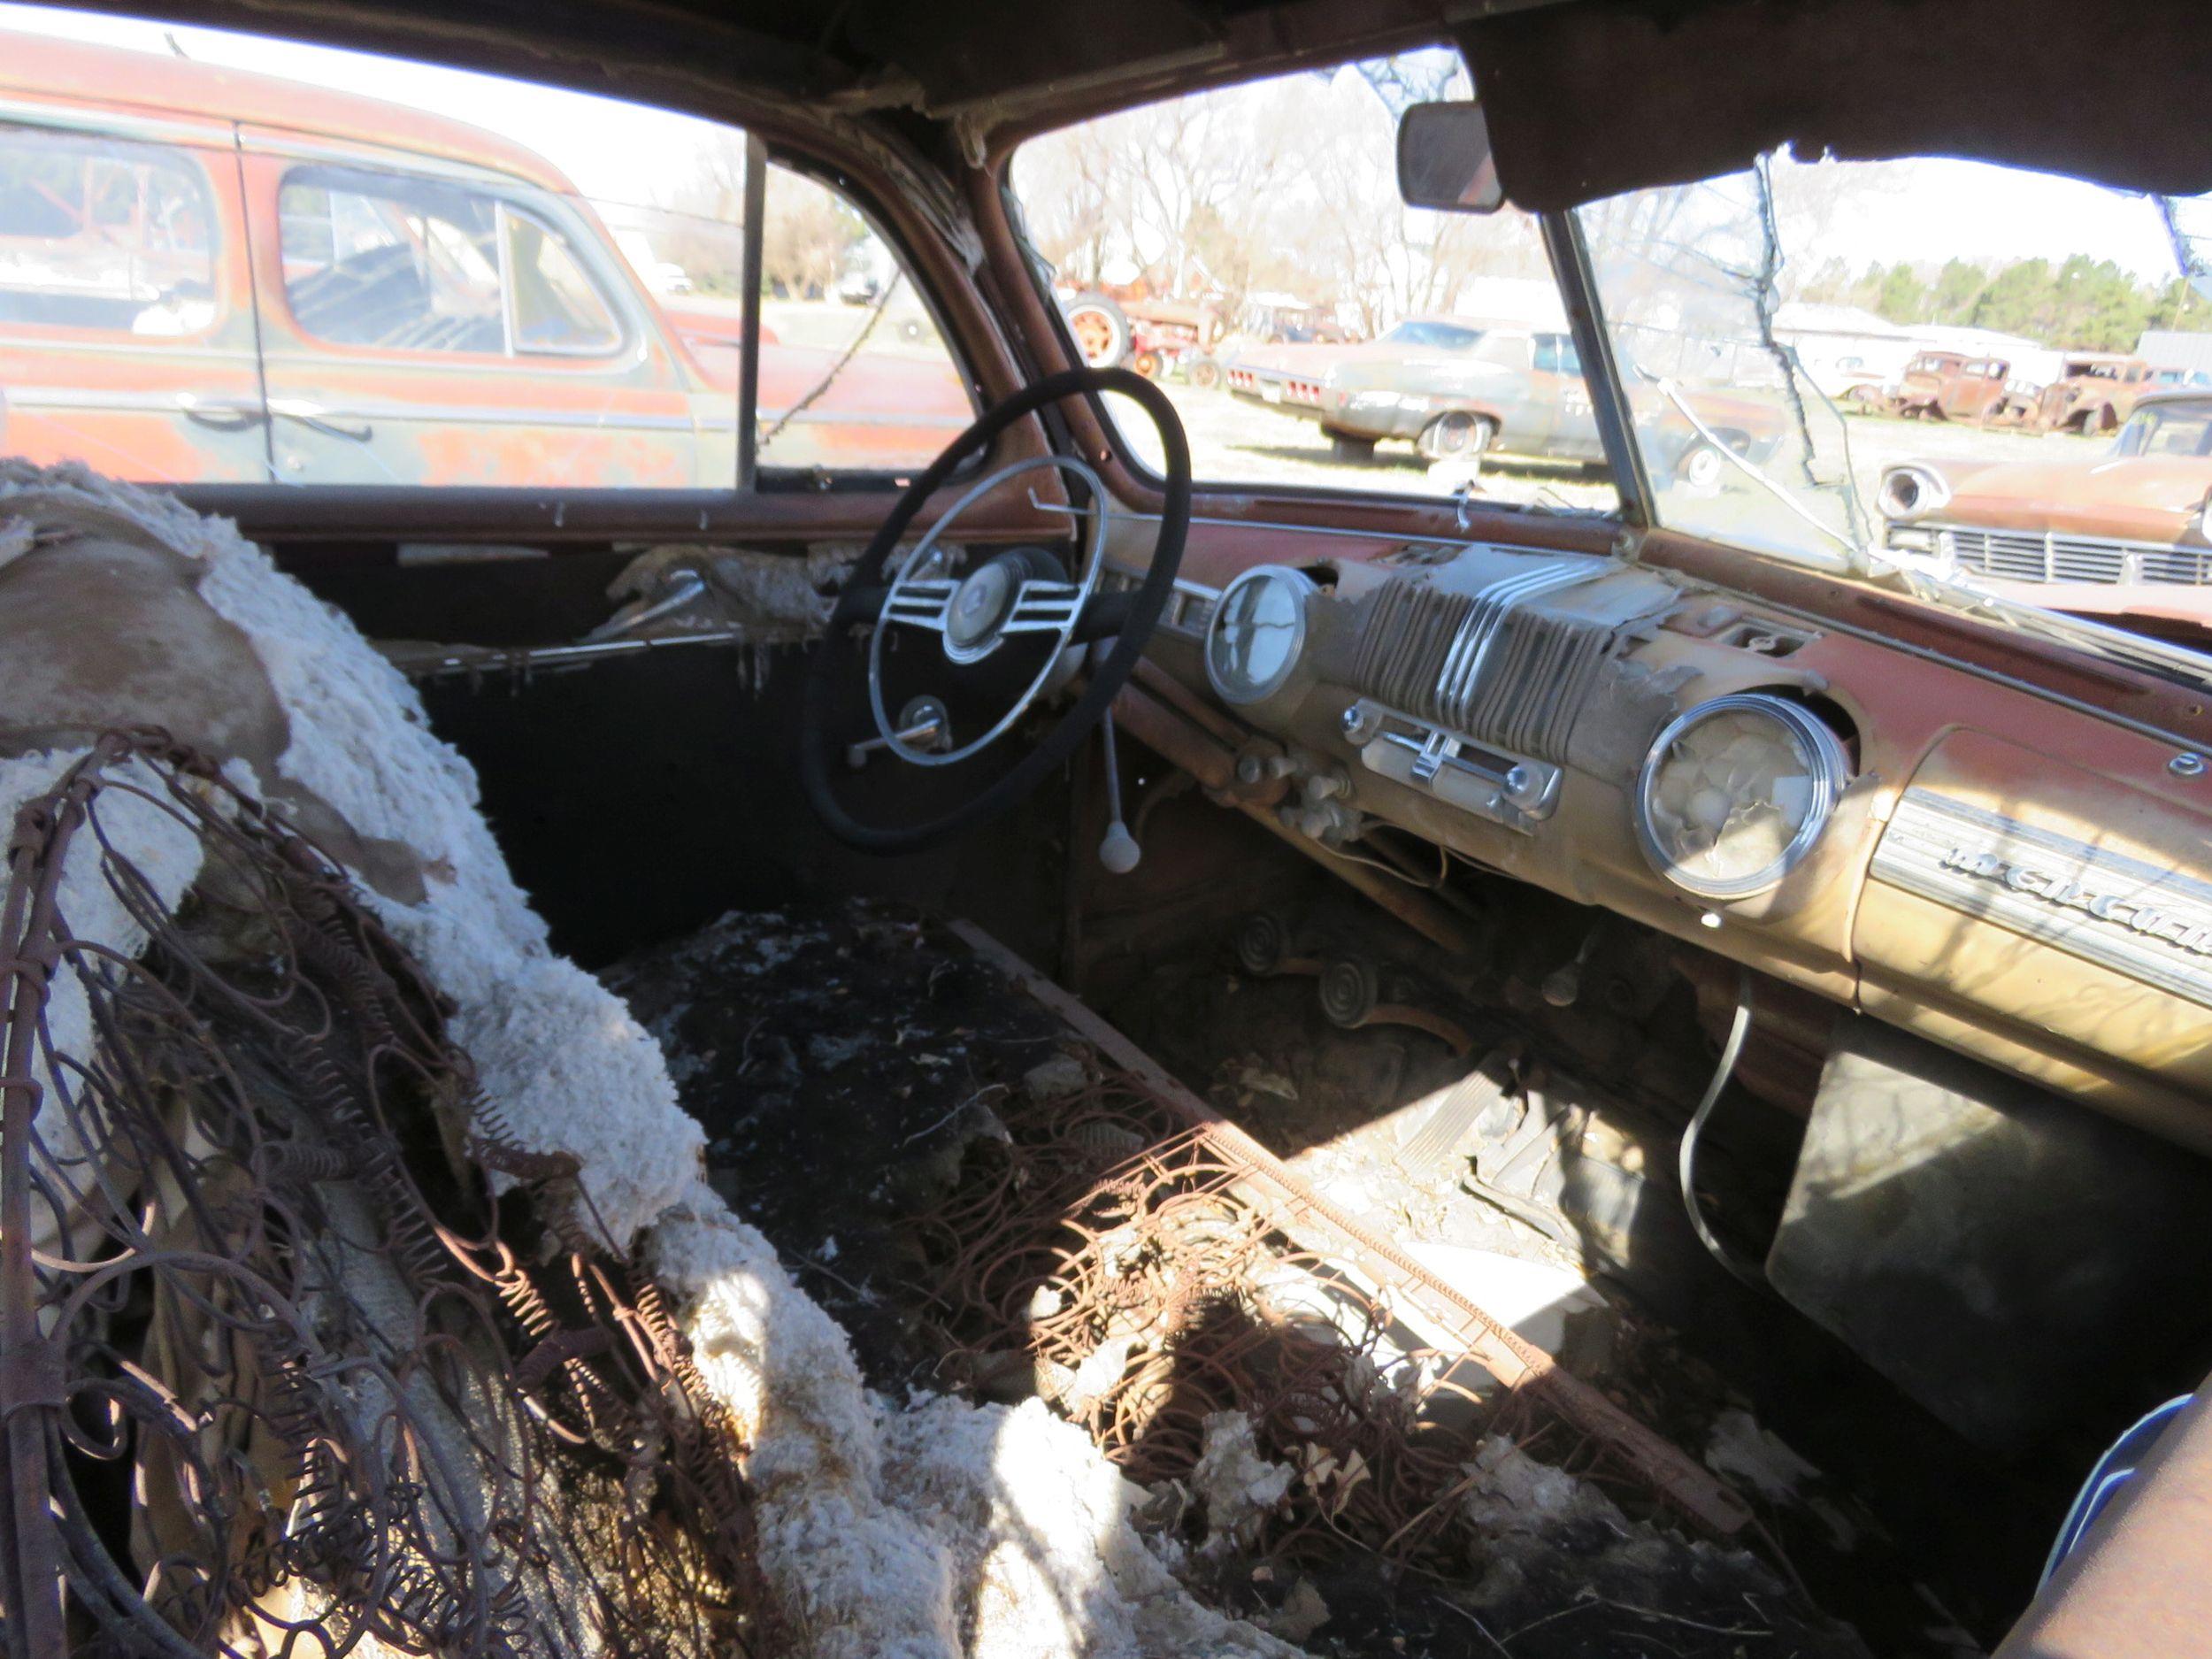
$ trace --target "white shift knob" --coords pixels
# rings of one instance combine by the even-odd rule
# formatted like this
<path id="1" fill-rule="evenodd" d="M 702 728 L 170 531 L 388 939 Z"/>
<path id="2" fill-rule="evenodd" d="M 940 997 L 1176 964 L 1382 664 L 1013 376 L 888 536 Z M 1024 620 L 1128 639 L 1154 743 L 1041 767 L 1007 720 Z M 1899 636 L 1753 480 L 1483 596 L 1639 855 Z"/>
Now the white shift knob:
<path id="1" fill-rule="evenodd" d="M 1098 849 L 1099 860 L 1110 872 L 1118 875 L 1127 874 L 1138 865 L 1141 857 L 1141 845 L 1120 820 L 1117 819 L 1110 824 Z"/>

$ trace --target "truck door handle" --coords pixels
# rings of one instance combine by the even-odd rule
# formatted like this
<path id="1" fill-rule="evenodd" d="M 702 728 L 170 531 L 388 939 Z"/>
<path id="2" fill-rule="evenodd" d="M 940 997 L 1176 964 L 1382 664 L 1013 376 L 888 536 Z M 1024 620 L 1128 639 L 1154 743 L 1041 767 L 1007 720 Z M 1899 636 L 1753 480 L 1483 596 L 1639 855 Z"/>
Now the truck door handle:
<path id="1" fill-rule="evenodd" d="M 177 394 L 174 401 L 180 412 L 194 423 L 220 430 L 241 430 L 261 424 L 266 418 L 260 405 L 254 402 L 203 399 L 189 391 Z"/>
<path id="2" fill-rule="evenodd" d="M 326 407 L 308 400 L 287 398 L 273 398 L 267 401 L 271 415 L 294 420 L 328 435 L 362 442 L 369 442 L 373 436 L 373 428 L 366 421 L 349 421 L 334 416 Z"/>

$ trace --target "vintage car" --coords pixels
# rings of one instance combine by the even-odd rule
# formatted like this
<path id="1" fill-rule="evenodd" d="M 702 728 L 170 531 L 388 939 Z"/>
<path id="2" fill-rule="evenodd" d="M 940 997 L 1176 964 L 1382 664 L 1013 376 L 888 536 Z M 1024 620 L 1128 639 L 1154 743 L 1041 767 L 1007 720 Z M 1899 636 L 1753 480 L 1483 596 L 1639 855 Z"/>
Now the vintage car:
<path id="1" fill-rule="evenodd" d="M 2151 367 L 2140 358 L 2120 353 L 2082 352 L 2065 355 L 2062 362 L 2059 378 L 2044 389 L 2035 407 L 2034 423 L 2044 429 L 2090 433 L 2116 431 L 2142 394 L 2154 385 Z"/>
<path id="2" fill-rule="evenodd" d="M 0 1653 L 697 1659 L 2204 1659 L 2212 1624 L 2212 656 L 1914 565 L 1885 535 L 1963 533 L 1987 475 L 1924 468 L 1869 500 L 1844 422 L 1774 339 L 1778 284 L 1809 246 L 1895 257 L 1845 206 L 1931 231 L 2002 167 L 2012 235 L 2087 191 L 2152 246 L 2212 185 L 2212 63 L 2193 0 L 1394 4 L 1366 0 L 1122 0 L 1114 9 L 795 0 L 133 0 L 154 19 L 11 7 L 0 133 L 7 281 L 0 495 Z M 1518 505 L 1400 468 L 1310 466 L 1228 401 L 1085 364 L 1052 282 L 1074 250 L 1184 253 L 1302 291 L 1443 292 L 1471 265 L 1524 270 L 1539 231 L 1601 445 L 1602 472 Z M 2140 504 L 2063 521 L 2149 584 L 2202 540 L 2204 402 L 2147 395 L 2100 466 Z M 703 350 L 607 238 L 612 212 L 671 207 L 742 242 L 734 331 Z M 942 345 L 876 358 L 885 313 L 777 296 L 771 267 L 830 294 L 859 227 L 873 227 Z M 1678 464 L 1731 400 L 1760 416 L 1756 442 Z M 1295 362 L 1313 396 L 1375 345 Z M 626 203 L 574 195 L 589 169 L 635 180 Z"/>
<path id="3" fill-rule="evenodd" d="M 2009 362 L 1995 357 L 1970 357 L 1955 352 L 1922 352 L 1908 365 L 1893 395 L 1893 411 L 1909 417 L 1996 423 L 2024 421 L 2038 406 L 2039 389 L 2014 377 Z"/>
<path id="4" fill-rule="evenodd" d="M 1224 365 L 1225 383 L 1233 396 L 1321 419 L 1330 375 L 1334 370 L 1371 363 L 1382 366 L 1465 356 L 1479 351 L 1492 325 L 1482 320 L 1452 316 L 1425 316 L 1405 319 L 1371 341 L 1339 343 L 1317 340 L 1271 345 L 1234 355 Z M 1356 439 L 1351 448 L 1363 449 Z"/>
<path id="5" fill-rule="evenodd" d="M 707 487 L 736 475 L 737 317 L 707 296 L 649 290 L 592 207 L 550 164 L 514 142 L 438 115 L 331 90 L 99 46 L 11 33 L 0 35 L 0 385 L 16 412 L 9 452 L 36 460 L 80 459 L 123 477 L 165 481 Z M 839 350 L 779 342 L 762 334 L 761 401 L 768 422 L 791 418 L 780 452 L 795 464 L 913 464 L 972 417 L 966 391 L 948 362 L 864 354 L 844 373 Z M 913 411 L 902 425 L 874 418 L 887 401 Z"/>
<path id="6" fill-rule="evenodd" d="M 1887 548 L 1947 575 L 1966 576 L 2039 605 L 2153 633 L 2201 641 L 2212 638 L 2212 543 L 2205 517 L 2212 501 L 2212 392 L 2145 391 L 2105 455 L 2021 462 L 1916 461 L 1889 468 L 1879 485 Z"/>
<path id="7" fill-rule="evenodd" d="M 1571 336 L 1509 324 L 1486 326 L 1481 345 L 1468 352 L 1356 355 L 1327 372 L 1317 416 L 1338 461 L 1363 461 L 1386 439 L 1406 439 L 1431 462 L 1472 464 L 1488 453 L 1587 462 L 1603 459 L 1604 449 L 1588 388 Z M 1786 426 L 1778 398 L 1750 390 L 1708 387 L 1690 390 L 1677 409 L 1647 384 L 1630 388 L 1631 403 L 1646 418 L 1652 464 L 1663 476 L 1700 490 L 1717 490 L 1729 473 L 1729 456 L 1763 462 Z"/>
<path id="8" fill-rule="evenodd" d="M 1339 460 L 1363 459 L 1381 440 L 1408 440 L 1427 459 L 1446 460 L 1478 457 L 1494 448 L 1515 454 L 1577 459 L 1600 458 L 1603 452 L 1572 341 L 1563 330 L 1541 331 L 1509 324 L 1475 324 L 1461 319 L 1448 345 L 1424 334 L 1386 334 L 1368 348 L 1342 354 L 1325 373 L 1317 416 Z"/>

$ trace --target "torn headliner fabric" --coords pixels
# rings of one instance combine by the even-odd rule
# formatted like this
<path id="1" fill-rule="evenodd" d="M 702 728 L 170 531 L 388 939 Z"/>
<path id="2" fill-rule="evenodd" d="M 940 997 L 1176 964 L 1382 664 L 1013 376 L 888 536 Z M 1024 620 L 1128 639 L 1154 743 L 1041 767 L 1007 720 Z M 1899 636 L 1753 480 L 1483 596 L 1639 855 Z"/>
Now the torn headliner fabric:
<path id="1" fill-rule="evenodd" d="M 2081 5 L 2078 0 L 1597 0 L 1517 11 L 1462 25 L 1456 32 L 1483 103 L 1501 179 L 1512 203 L 1531 212 L 1559 210 L 1637 188 L 1686 183 L 1739 171 L 1778 145 L 1855 160 L 1950 155 L 2063 173 L 2124 188 L 2183 196 L 2212 191 L 2212 127 L 2185 116 L 2212 103 L 2212 54 L 2204 50 L 2205 12 L 2194 0 L 2131 0 L 2125 5 Z"/>

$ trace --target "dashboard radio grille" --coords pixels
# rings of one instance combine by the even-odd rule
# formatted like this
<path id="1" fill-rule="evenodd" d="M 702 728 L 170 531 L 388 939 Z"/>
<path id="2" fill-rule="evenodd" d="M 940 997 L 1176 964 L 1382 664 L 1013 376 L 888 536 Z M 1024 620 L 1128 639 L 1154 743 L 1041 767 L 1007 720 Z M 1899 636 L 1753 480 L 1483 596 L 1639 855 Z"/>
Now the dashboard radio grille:
<path id="1" fill-rule="evenodd" d="M 1448 654 L 1477 603 L 1471 595 L 1441 592 L 1414 581 L 1394 581 L 1379 590 L 1362 629 L 1354 676 L 1359 687 L 1389 706 L 1429 718 Z"/>
<path id="2" fill-rule="evenodd" d="M 1532 608 L 1531 601 L 1603 574 L 1602 561 L 1570 557 L 1532 565 L 1472 594 L 1441 590 L 1418 580 L 1394 581 L 1377 591 L 1363 626 L 1353 672 L 1358 687 L 1377 701 L 1455 733 L 1523 756 L 1563 763 L 1572 724 L 1621 635 L 1608 622 Z"/>

